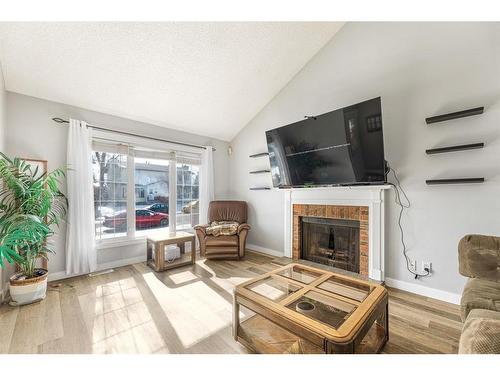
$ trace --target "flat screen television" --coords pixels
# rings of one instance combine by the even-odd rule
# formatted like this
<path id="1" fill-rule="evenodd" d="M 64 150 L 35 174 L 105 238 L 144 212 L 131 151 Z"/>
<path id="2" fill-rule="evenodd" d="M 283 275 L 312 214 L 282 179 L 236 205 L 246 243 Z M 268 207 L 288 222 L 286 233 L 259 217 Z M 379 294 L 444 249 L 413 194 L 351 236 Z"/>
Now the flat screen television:
<path id="1" fill-rule="evenodd" d="M 386 180 L 386 173 L 383 142 L 381 100 L 379 97 L 303 120 L 298 122 L 267 131 L 266 135 L 272 175 L 273 186 L 280 188 L 318 186 L 368 184 L 384 184 Z"/>

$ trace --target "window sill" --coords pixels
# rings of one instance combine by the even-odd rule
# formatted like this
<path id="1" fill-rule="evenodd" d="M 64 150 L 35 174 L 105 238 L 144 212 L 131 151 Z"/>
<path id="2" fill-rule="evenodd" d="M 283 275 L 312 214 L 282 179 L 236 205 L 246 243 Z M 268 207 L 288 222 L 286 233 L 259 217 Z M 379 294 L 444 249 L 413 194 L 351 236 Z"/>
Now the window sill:
<path id="1" fill-rule="evenodd" d="M 146 237 L 142 236 L 141 237 L 131 238 L 123 238 L 103 240 L 98 242 L 96 242 L 96 248 L 97 250 L 101 250 L 126 246 L 133 245 L 137 245 L 143 243 L 146 245 Z"/>
<path id="2" fill-rule="evenodd" d="M 155 232 L 169 230 L 165 228 L 155 228 L 157 229 L 144 230 L 136 233 L 135 237 L 133 238 L 126 237 L 112 238 L 96 241 L 96 249 L 100 250 L 125 246 L 137 245 L 142 243 L 146 245 L 147 234 L 154 234 Z M 195 233 L 191 225 L 187 226 L 182 226 L 179 228 L 177 228 L 177 231 L 182 231 L 191 233 Z"/>

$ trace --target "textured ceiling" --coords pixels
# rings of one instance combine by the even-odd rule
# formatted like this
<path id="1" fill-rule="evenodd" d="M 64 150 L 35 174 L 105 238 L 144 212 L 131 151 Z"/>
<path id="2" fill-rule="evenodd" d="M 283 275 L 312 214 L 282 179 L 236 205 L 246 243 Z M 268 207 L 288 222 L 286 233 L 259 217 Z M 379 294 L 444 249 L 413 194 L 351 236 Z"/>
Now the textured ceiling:
<path id="1" fill-rule="evenodd" d="M 204 23 L 0 23 L 0 60 L 4 73 L 7 90 L 158 125 L 230 141 L 332 37 L 341 27 L 343 23 L 317 22 Z"/>

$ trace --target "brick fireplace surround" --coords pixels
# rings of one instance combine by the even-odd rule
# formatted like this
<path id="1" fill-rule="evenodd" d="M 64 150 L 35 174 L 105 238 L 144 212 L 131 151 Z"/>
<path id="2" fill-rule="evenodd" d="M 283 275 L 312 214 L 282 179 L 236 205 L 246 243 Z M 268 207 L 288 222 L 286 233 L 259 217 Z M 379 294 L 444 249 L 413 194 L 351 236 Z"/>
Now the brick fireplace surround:
<path id="1" fill-rule="evenodd" d="M 304 204 L 293 204 L 292 210 L 293 214 L 292 231 L 293 231 L 292 244 L 292 259 L 296 260 L 300 258 L 300 245 L 301 232 L 300 217 L 312 217 L 334 219 L 354 220 L 360 222 L 360 257 L 359 255 L 360 274 L 368 277 L 369 234 L 368 226 L 369 220 L 369 206 L 352 206 L 330 205 Z"/>

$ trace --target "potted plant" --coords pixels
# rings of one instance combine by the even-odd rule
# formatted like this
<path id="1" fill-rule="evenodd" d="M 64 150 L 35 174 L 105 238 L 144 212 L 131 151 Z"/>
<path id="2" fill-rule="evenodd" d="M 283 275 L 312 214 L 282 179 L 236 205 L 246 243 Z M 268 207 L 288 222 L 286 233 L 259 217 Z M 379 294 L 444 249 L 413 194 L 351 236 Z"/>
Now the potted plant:
<path id="1" fill-rule="evenodd" d="M 0 266 L 5 268 L 5 261 L 16 264 L 18 272 L 10 277 L 10 293 L 13 304 L 20 305 L 34 302 L 45 298 L 47 285 L 48 270 L 35 266 L 40 258 L 47 259 L 48 253 L 53 253 L 53 247 L 49 240 L 54 233 L 55 228 L 66 215 L 67 205 L 67 200 L 65 196 L 60 190 L 61 179 L 65 177 L 65 169 L 59 168 L 48 173 L 42 171 L 19 158 L 11 159 L 4 154 L 0 152 Z"/>

